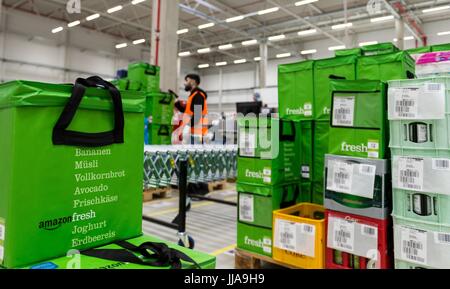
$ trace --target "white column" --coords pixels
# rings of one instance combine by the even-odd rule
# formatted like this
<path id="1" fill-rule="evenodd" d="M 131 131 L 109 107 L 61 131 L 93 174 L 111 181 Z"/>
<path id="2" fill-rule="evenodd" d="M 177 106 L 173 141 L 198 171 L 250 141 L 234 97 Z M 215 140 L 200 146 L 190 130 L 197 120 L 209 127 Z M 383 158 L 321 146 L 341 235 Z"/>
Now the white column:
<path id="1" fill-rule="evenodd" d="M 260 55 L 261 59 L 259 65 L 259 87 L 264 89 L 267 85 L 267 76 L 268 56 L 268 46 L 266 42 L 264 42 L 260 44 Z"/>
<path id="2" fill-rule="evenodd" d="M 395 26 L 397 42 L 397 47 L 401 50 L 405 49 L 404 48 L 404 22 L 402 18 L 400 18 L 395 20 Z"/>
<path id="3" fill-rule="evenodd" d="M 178 86 L 177 79 L 178 39 L 177 31 L 178 29 L 179 7 L 179 0 L 153 0 L 153 15 L 151 51 L 151 64 L 161 66 L 161 90 L 166 91 L 170 89 L 177 91 Z"/>
<path id="4" fill-rule="evenodd" d="M 222 107 L 223 109 L 223 72 L 222 68 L 219 68 L 219 113 L 223 112 Z"/>

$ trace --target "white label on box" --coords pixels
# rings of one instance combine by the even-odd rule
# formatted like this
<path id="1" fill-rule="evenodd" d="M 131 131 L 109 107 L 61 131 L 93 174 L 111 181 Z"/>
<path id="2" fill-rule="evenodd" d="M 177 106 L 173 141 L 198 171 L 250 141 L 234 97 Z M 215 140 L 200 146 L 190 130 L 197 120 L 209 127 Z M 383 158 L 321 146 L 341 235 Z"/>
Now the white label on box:
<path id="1" fill-rule="evenodd" d="M 348 126 L 350 127 L 354 125 L 354 120 L 355 98 L 353 95 L 348 97 L 334 97 L 333 114 L 333 126 Z"/>
<path id="2" fill-rule="evenodd" d="M 367 225 L 361 225 L 361 233 L 362 235 L 374 238 L 378 238 L 378 228 L 376 227 L 371 226 Z"/>
<path id="3" fill-rule="evenodd" d="M 435 242 L 435 243 L 440 244 L 446 245 L 450 245 L 450 233 L 446 233 L 434 232 Z"/>
<path id="4" fill-rule="evenodd" d="M 314 258 L 315 256 L 315 248 L 316 230 L 315 226 L 307 224 L 297 224 L 297 232 L 299 233 L 297 247 L 297 253 L 308 256 Z"/>
<path id="5" fill-rule="evenodd" d="M 359 167 L 359 173 L 367 176 L 375 178 L 376 170 L 376 166 L 363 164 L 360 164 Z"/>
<path id="6" fill-rule="evenodd" d="M 355 230 L 355 223 L 350 221 L 345 220 L 331 217 L 329 222 L 332 223 L 333 237 L 332 244 L 333 242 L 333 248 L 352 252 L 354 250 Z"/>
<path id="7" fill-rule="evenodd" d="M 263 180 L 264 183 L 271 183 L 271 177 L 264 177 Z"/>
<path id="8" fill-rule="evenodd" d="M 263 240 L 263 251 L 269 254 L 273 253 L 272 252 L 272 242 L 271 238 L 266 238 L 266 236 Z"/>
<path id="9" fill-rule="evenodd" d="M 379 152 L 375 151 L 368 151 L 368 158 L 377 159 L 379 158 Z"/>
<path id="10" fill-rule="evenodd" d="M 240 145 L 240 155 L 246 157 L 255 157 L 256 155 L 256 133 L 246 132 L 242 133 L 241 132 Z"/>
<path id="11" fill-rule="evenodd" d="M 302 169 L 302 174 L 301 172 L 302 178 L 306 178 L 309 179 L 310 177 L 310 167 L 308 166 L 302 166 L 301 171 Z"/>
<path id="12" fill-rule="evenodd" d="M 418 114 L 418 97 L 420 89 L 416 87 L 409 88 L 391 88 L 389 92 L 393 95 L 394 101 L 394 118 L 409 119 L 415 119 Z"/>
<path id="13" fill-rule="evenodd" d="M 432 169 L 435 170 L 446 171 L 450 171 L 450 160 L 448 159 L 441 159 L 433 158 L 432 161 Z"/>
<path id="14" fill-rule="evenodd" d="M 4 259 L 4 247 L 0 245 L 0 260 L 3 261 Z"/>
<path id="15" fill-rule="evenodd" d="M 265 176 L 271 176 L 271 169 L 267 168 L 264 168 L 263 173 Z"/>
<path id="16" fill-rule="evenodd" d="M 445 85 L 444 85 L 440 83 L 427 83 L 425 86 L 424 90 L 426 94 L 427 93 L 439 94 L 441 93 L 445 95 Z"/>
<path id="17" fill-rule="evenodd" d="M 368 150 L 374 150 L 378 151 L 379 149 L 379 143 L 374 141 L 369 141 L 368 144 Z"/>
<path id="18" fill-rule="evenodd" d="M 0 240 L 4 241 L 5 239 L 5 234 L 6 234 L 5 230 L 5 226 L 4 224 L 0 224 Z"/>
<path id="19" fill-rule="evenodd" d="M 423 190 L 424 176 L 424 159 L 407 158 L 401 157 L 398 160 L 398 188 L 409 190 L 421 191 Z"/>
<path id="20" fill-rule="evenodd" d="M 329 162 L 327 181 L 327 190 L 373 199 L 375 180 L 376 166 L 363 164 L 351 164 L 336 160 L 334 160 Z"/>
<path id="21" fill-rule="evenodd" d="M 405 227 L 401 227 L 401 256 L 402 260 L 409 261 L 425 265 L 427 264 L 427 233 L 418 230 Z"/>
<path id="22" fill-rule="evenodd" d="M 312 104 L 310 103 L 305 103 L 304 106 L 304 110 L 312 110 Z"/>
<path id="23" fill-rule="evenodd" d="M 352 190 L 353 165 L 345 162 L 337 161 L 332 161 L 332 170 L 329 175 L 330 179 L 331 179 L 330 184 L 326 189 L 333 191 L 351 194 Z"/>
<path id="24" fill-rule="evenodd" d="M 254 222 L 254 199 L 253 195 L 245 194 L 240 194 L 239 199 L 239 218 L 241 221 L 248 222 Z"/>
<path id="25" fill-rule="evenodd" d="M 275 238 L 275 247 L 286 250 L 290 251 L 297 252 L 297 240 L 296 227 L 296 223 L 283 220 L 277 219 L 275 224 L 276 228 L 275 229 L 276 233 Z"/>

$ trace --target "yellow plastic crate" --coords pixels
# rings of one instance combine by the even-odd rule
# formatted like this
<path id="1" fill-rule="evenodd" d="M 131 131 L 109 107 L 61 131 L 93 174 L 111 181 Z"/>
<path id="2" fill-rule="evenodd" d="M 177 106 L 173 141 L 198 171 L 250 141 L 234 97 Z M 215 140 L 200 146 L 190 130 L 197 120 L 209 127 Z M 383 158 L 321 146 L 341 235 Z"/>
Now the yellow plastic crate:
<path id="1" fill-rule="evenodd" d="M 275 211 L 273 213 L 273 259 L 280 262 L 304 269 L 321 269 L 325 268 L 325 243 L 326 239 L 325 216 L 325 208 L 319 205 L 306 203 L 302 203 L 292 207 Z"/>

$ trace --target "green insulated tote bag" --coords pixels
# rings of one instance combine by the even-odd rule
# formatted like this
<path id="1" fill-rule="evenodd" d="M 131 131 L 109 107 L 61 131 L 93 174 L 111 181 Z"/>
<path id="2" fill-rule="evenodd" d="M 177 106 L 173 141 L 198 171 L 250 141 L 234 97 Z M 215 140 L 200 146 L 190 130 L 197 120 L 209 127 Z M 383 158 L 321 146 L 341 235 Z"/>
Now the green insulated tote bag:
<path id="1" fill-rule="evenodd" d="M 0 139 L 0 148 L 2 152 L 0 159 L 0 266 L 8 268 L 15 268 L 66 255 L 69 250 L 84 250 L 104 245 L 116 241 L 135 237 L 141 235 L 143 167 L 143 125 L 145 98 L 143 94 L 130 92 L 120 92 L 111 84 L 96 76 L 86 79 L 78 79 L 74 86 L 21 81 L 10 82 L 0 86 L 0 126 L 3 135 Z"/>

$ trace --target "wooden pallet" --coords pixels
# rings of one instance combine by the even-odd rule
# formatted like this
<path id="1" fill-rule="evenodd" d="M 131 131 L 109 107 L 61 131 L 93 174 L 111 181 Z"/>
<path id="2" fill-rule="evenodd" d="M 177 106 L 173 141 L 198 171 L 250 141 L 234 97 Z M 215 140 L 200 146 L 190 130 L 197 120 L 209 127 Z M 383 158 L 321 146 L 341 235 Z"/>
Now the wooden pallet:
<path id="1" fill-rule="evenodd" d="M 217 190 L 222 190 L 224 189 L 227 182 L 224 179 L 223 181 L 209 182 L 208 185 L 208 192 L 219 191 Z"/>
<path id="2" fill-rule="evenodd" d="M 290 269 L 299 269 L 299 268 L 276 261 L 269 257 L 250 252 L 241 249 L 235 248 L 235 269 L 262 269 L 264 263 L 268 263 L 274 265 Z"/>
<path id="3" fill-rule="evenodd" d="M 164 188 L 157 188 L 144 190 L 143 195 L 143 201 L 145 202 L 149 202 L 155 199 L 156 198 L 170 198 L 172 195 L 172 190 L 170 187 L 166 187 Z"/>

